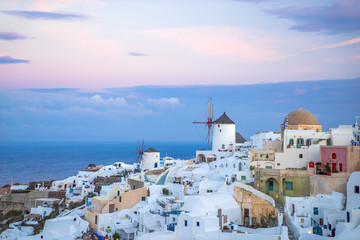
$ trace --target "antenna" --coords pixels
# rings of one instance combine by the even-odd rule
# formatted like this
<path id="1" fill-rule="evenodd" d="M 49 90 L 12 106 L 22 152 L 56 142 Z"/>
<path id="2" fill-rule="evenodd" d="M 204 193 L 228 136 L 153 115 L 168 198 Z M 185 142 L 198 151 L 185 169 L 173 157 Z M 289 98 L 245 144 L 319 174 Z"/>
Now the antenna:
<path id="1" fill-rule="evenodd" d="M 214 126 L 213 117 L 213 112 L 214 107 L 212 103 L 212 99 L 210 96 L 208 99 L 207 107 L 207 111 L 206 122 L 193 122 L 193 124 L 205 124 L 205 128 L 209 129 L 208 130 L 207 136 L 206 138 L 208 142 L 208 148 L 210 148 L 212 138 L 213 130 L 213 124 Z"/>
<path id="2" fill-rule="evenodd" d="M 356 124 L 358 124 L 358 120 L 360 117 L 360 116 L 355 116 L 356 122 Z"/>

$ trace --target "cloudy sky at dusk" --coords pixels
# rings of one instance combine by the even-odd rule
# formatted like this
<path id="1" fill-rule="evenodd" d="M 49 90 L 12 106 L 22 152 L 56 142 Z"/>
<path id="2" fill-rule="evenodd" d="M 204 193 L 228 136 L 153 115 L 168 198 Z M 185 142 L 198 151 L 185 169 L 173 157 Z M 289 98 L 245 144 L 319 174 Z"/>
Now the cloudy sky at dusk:
<path id="1" fill-rule="evenodd" d="M 335 127 L 340 124 L 353 124 L 355 114 L 360 116 L 360 0 L 312 0 L 296 1 L 274 0 L 201 0 L 196 1 L 136 0 L 103 1 L 99 0 L 17 1 L 0 1 L 0 140 L 120 140 L 146 138 L 157 140 L 169 140 L 171 136 L 183 140 L 198 140 L 203 138 L 202 132 L 191 125 L 192 121 L 201 120 L 208 97 L 213 95 L 216 113 L 227 111 L 247 138 L 257 131 L 279 130 L 280 122 L 287 113 L 302 106 L 313 112 L 326 127 Z"/>

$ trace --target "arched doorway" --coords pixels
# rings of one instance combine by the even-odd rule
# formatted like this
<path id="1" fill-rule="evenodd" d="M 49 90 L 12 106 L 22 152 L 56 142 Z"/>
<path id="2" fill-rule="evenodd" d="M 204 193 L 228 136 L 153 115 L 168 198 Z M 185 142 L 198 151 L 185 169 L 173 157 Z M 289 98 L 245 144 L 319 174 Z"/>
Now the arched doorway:
<path id="1" fill-rule="evenodd" d="M 197 158 L 197 162 L 201 163 L 206 162 L 206 159 L 204 154 L 199 154 Z"/>
<path id="2" fill-rule="evenodd" d="M 279 184 L 277 180 L 273 178 L 269 178 L 266 182 L 266 193 L 269 195 L 275 193 L 279 193 Z"/>

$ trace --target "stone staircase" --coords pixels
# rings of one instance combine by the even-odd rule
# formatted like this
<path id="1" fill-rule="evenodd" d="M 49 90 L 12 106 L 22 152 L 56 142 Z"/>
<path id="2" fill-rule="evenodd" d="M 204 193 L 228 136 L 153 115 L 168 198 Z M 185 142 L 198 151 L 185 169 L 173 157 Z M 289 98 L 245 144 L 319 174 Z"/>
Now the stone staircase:
<path id="1" fill-rule="evenodd" d="M 296 240 L 296 239 L 293 233 L 287 224 L 286 219 L 285 221 L 284 206 L 279 202 L 275 202 L 275 206 L 276 210 L 280 213 L 282 213 L 284 219 L 283 220 L 284 225 L 288 227 L 288 236 L 289 240 Z"/>

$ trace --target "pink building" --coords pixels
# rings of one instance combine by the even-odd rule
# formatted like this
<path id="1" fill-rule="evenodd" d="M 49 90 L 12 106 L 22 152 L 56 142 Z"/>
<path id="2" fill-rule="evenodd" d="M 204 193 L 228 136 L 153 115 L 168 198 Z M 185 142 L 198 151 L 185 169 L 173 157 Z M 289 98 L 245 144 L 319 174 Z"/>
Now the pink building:
<path id="1" fill-rule="evenodd" d="M 326 165 L 330 167 L 331 171 L 346 172 L 360 171 L 360 146 L 320 146 L 320 156 L 321 166 L 323 167 Z"/>

